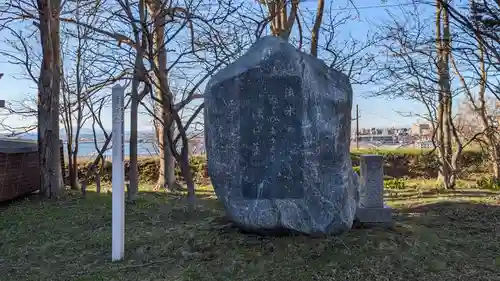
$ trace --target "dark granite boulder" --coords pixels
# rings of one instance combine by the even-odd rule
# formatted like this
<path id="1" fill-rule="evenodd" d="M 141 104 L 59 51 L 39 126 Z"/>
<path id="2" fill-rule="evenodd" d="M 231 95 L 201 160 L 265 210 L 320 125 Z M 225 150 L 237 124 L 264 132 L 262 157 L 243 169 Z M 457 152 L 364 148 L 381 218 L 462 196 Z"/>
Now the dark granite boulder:
<path id="1" fill-rule="evenodd" d="M 264 37 L 254 44 L 245 55 L 212 77 L 205 90 L 205 132 L 209 174 L 218 199 L 223 202 L 228 217 L 238 225 L 248 231 L 262 232 L 283 230 L 313 235 L 336 234 L 349 230 L 352 226 L 358 201 L 357 179 L 352 167 L 350 156 L 350 142 L 352 89 L 347 77 L 341 73 L 329 68 L 320 60 L 299 51 L 287 42 L 275 37 Z"/>

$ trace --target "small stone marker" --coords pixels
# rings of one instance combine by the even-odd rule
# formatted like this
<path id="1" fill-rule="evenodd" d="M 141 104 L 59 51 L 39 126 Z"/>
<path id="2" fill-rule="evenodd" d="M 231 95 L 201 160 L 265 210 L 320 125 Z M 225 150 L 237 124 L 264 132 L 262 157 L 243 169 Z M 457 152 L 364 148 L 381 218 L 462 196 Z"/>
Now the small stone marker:
<path id="1" fill-rule="evenodd" d="M 359 204 L 356 214 L 357 221 L 363 224 L 372 224 L 376 225 L 380 224 L 387 225 L 392 225 L 392 210 L 389 206 L 384 206 L 383 197 L 384 190 L 383 185 L 383 157 L 379 155 L 362 155 L 360 161 L 360 180 L 359 193 L 360 197 Z"/>

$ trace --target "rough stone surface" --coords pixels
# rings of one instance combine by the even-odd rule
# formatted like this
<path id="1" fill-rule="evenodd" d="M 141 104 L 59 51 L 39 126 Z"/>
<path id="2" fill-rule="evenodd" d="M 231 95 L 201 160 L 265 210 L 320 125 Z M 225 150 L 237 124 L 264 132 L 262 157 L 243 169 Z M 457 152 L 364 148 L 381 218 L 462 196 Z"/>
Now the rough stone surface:
<path id="1" fill-rule="evenodd" d="M 290 231 L 313 235 L 336 234 L 348 231 L 352 226 L 359 198 L 357 174 L 353 171 L 349 153 L 352 99 L 352 90 L 347 77 L 339 72 L 328 68 L 323 62 L 299 51 L 285 41 L 275 37 L 264 37 L 252 46 L 245 55 L 212 77 L 206 88 L 204 120 L 209 175 L 219 200 L 223 202 L 228 217 L 243 229 L 256 232 L 279 231 Z"/>

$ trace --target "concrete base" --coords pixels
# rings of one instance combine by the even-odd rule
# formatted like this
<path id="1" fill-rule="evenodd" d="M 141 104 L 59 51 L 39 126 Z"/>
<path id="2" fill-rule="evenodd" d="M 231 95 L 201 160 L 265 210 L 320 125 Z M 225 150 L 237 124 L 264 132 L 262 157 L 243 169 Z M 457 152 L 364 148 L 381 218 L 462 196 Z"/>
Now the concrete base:
<path id="1" fill-rule="evenodd" d="M 384 226 L 389 226 L 387 227 L 393 226 L 394 222 L 392 216 L 393 211 L 392 208 L 386 206 L 383 208 L 358 208 L 356 212 L 356 220 L 359 224 L 363 225 Z"/>

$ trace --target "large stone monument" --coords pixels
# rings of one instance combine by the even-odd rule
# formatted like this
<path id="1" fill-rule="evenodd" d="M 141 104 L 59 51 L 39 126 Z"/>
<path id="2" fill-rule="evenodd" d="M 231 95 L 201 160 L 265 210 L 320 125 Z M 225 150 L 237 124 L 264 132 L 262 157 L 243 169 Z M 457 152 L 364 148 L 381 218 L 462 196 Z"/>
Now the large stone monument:
<path id="1" fill-rule="evenodd" d="M 350 142 L 352 89 L 347 77 L 341 73 L 326 66 L 323 61 L 301 52 L 285 41 L 276 37 L 264 37 L 254 44 L 246 54 L 211 78 L 205 90 L 205 130 L 208 171 L 218 199 L 223 203 L 228 217 L 240 227 L 249 231 L 259 232 L 276 231 L 290 231 L 313 235 L 336 234 L 347 231 L 352 227 L 359 199 L 356 175 L 353 171 L 350 156 Z"/>

